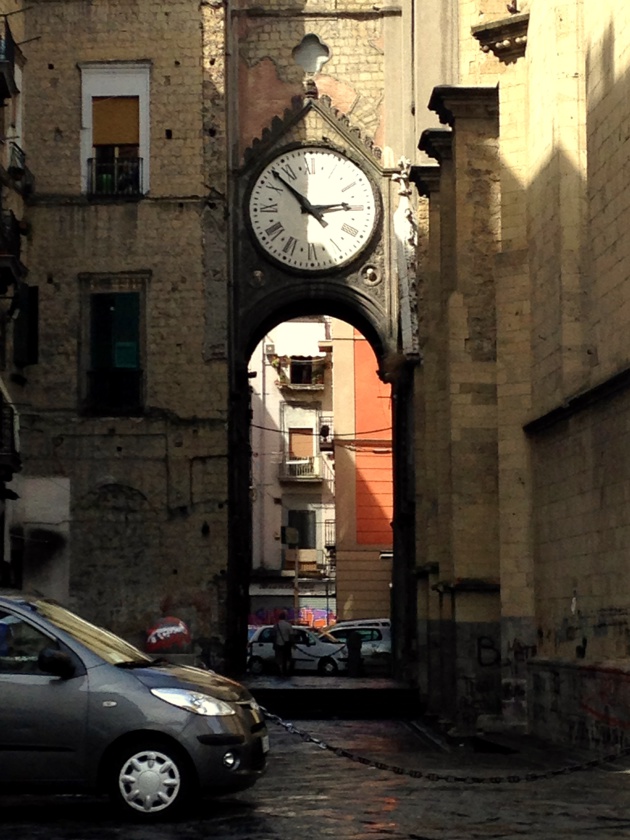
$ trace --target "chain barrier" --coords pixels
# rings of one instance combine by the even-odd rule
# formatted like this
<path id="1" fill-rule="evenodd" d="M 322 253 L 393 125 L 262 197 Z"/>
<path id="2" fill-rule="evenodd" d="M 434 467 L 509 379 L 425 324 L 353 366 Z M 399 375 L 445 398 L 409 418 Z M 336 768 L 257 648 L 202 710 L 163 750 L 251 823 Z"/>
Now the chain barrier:
<path id="1" fill-rule="evenodd" d="M 512 774 L 504 776 L 488 776 L 456 775 L 451 773 L 443 774 L 402 767 L 366 758 L 339 747 L 333 746 L 288 722 L 261 706 L 261 710 L 267 720 L 281 726 L 288 732 L 299 737 L 306 742 L 312 743 L 320 749 L 328 751 L 335 755 L 372 768 L 417 779 L 422 779 L 432 782 L 440 782 L 470 784 L 511 784 L 537 781 L 588 770 L 611 763 L 630 754 L 630 747 L 624 748 L 618 752 L 579 763 L 545 771 L 524 773 L 524 775 Z"/>

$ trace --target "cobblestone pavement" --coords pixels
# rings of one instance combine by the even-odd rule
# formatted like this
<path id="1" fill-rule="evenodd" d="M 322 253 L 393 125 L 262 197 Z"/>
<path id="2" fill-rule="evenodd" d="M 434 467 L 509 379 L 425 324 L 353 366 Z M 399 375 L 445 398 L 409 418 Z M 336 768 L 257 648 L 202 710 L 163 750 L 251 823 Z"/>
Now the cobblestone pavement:
<path id="1" fill-rule="evenodd" d="M 521 778 L 528 773 L 544 773 L 587 757 L 536 746 L 523 739 L 502 743 L 505 753 L 479 752 L 456 744 L 448 752 L 434 748 L 410 723 L 388 720 L 301 721 L 294 726 L 327 744 L 337 746 L 370 762 L 364 764 L 339 756 L 289 732 L 276 722 L 269 723 L 272 746 L 267 774 L 252 790 L 217 801 L 204 801 L 185 821 L 148 827 L 116 820 L 106 800 L 93 797 L 0 797 L 0 834 L 7 840 L 106 840 L 123 837 L 127 840 L 193 840 L 212 838 L 239 840 L 471 840 L 491 838 L 526 838 L 530 840 L 588 839 L 607 840 L 630 837 L 630 763 L 627 759 L 590 770 L 529 782 L 479 784 L 418 779 L 406 775 L 407 770 L 480 777 L 509 776 Z M 373 767 L 376 763 L 401 768 L 401 774 Z"/>

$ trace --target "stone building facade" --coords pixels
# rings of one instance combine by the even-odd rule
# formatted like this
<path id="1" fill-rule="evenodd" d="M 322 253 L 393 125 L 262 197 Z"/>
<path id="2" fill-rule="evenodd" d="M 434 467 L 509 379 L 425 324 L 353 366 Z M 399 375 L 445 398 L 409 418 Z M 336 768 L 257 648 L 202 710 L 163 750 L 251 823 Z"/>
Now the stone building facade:
<path id="1" fill-rule="evenodd" d="M 19 77 L 20 118 L 14 120 L 35 186 L 26 190 L 1 172 L 3 205 L 21 219 L 28 294 L 39 299 L 39 355 L 8 352 L 4 376 L 19 417 L 22 468 L 10 487 L 19 498 L 7 502 L 7 531 L 24 570 L 24 586 L 55 595 L 137 642 L 159 615 L 176 614 L 190 623 L 194 638 L 221 637 L 232 672 L 242 667 L 252 540 L 248 500 L 248 358 L 267 330 L 290 317 L 327 313 L 360 329 L 375 349 L 382 378 L 392 384 L 394 420 L 393 624 L 398 673 L 416 682 L 426 703 L 464 732 L 491 723 L 529 725 L 541 735 L 599 743 L 624 739 L 627 730 L 628 546 L 627 370 L 628 54 L 630 15 L 621 4 L 583 0 L 433 0 L 376 6 L 363 0 L 246 3 L 46 0 L 4 2 L 20 53 L 10 64 Z M 317 248 L 307 237 L 334 219 L 305 202 L 292 208 L 304 221 L 302 246 L 270 202 L 286 239 L 274 259 L 249 222 L 253 184 L 291 149 L 332 149 L 368 178 L 377 210 L 365 247 L 325 271 L 297 271 L 282 260 L 294 247 Z M 6 304 L 7 348 L 23 340 Z M 331 187 L 338 212 L 350 212 Z"/>
<path id="2" fill-rule="evenodd" d="M 418 451 L 418 550 L 421 669 L 434 709 L 447 706 L 460 727 L 523 722 L 545 737 L 608 746 L 626 741 L 629 582 L 625 560 L 628 545 L 624 495 L 628 492 L 625 442 L 628 355 L 624 340 L 628 265 L 623 229 L 627 221 L 627 80 L 628 14 L 616 4 L 534 1 L 524 4 L 460 3 L 461 62 L 458 86 L 436 86 L 429 103 L 441 127 L 422 132 L 419 146 L 436 165 L 420 165 L 413 174 L 428 203 L 429 243 L 421 275 L 426 311 L 423 381 L 425 385 Z"/>

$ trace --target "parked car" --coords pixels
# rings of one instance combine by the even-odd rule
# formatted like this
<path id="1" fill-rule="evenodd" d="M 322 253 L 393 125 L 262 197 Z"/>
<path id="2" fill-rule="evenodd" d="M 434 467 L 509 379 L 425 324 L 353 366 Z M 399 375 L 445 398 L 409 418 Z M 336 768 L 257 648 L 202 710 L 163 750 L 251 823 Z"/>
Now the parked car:
<path id="1" fill-rule="evenodd" d="M 362 642 L 361 649 L 361 654 L 366 671 L 388 667 L 391 662 L 391 627 L 378 623 L 371 625 L 365 620 L 355 622 L 341 622 L 328 629 L 327 634 L 347 644 L 350 634 L 357 632 L 361 637 Z"/>
<path id="2" fill-rule="evenodd" d="M 317 634 L 305 627 L 294 626 L 295 641 L 292 652 L 293 656 L 293 670 L 298 671 L 314 671 L 323 675 L 333 675 L 347 670 L 347 648 L 341 641 L 325 634 Z M 259 628 L 250 640 L 248 647 L 248 669 L 252 674 L 257 675 L 275 668 L 275 661 L 273 645 L 273 625 L 266 625 Z"/>
<path id="3" fill-rule="evenodd" d="M 264 772 L 269 740 L 262 710 L 245 687 L 212 671 L 176 665 L 149 656 L 107 630 L 97 627 L 50 600 L 0 596 L 0 789 L 3 793 L 52 792 L 105 792 L 126 812 L 147 819 L 171 815 L 200 793 L 221 794 L 242 790 L 254 784 Z"/>
<path id="4" fill-rule="evenodd" d="M 391 619 L 387 618 L 368 618 L 364 619 L 350 619 L 338 621 L 328 627 L 327 630 L 334 628 L 339 628 L 347 626 L 374 626 L 391 628 Z"/>

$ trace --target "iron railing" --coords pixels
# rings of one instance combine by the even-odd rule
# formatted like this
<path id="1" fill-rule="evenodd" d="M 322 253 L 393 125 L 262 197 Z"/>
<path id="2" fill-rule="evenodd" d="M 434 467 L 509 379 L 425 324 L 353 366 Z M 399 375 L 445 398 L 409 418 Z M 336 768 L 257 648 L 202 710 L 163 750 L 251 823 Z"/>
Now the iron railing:
<path id="1" fill-rule="evenodd" d="M 10 27 L 6 17 L 2 20 L 4 25 L 0 24 L 0 99 L 3 100 L 13 96 L 19 91 L 15 80 L 15 65 L 16 43 L 12 35 Z"/>
<path id="2" fill-rule="evenodd" d="M 311 457 L 299 459 L 287 459 L 281 462 L 280 467 L 280 478 L 285 479 L 296 480 L 321 479 L 321 470 L 320 457 L 316 455 Z"/>
<path id="3" fill-rule="evenodd" d="M 11 480 L 15 472 L 19 471 L 21 467 L 20 457 L 16 448 L 15 422 L 16 418 L 14 407 L 6 399 L 1 393 L 0 395 L 0 480 L 6 482 Z"/>
<path id="4" fill-rule="evenodd" d="M 143 160 L 139 158 L 116 158 L 110 161 L 102 161 L 91 157 L 88 161 L 88 194 L 96 196 L 139 196 L 142 192 L 142 168 Z"/>
<path id="5" fill-rule="evenodd" d="M 9 148 L 9 157 L 8 172 L 13 178 L 20 177 L 24 174 L 26 167 L 26 155 L 22 148 L 18 144 L 13 141 L 10 141 Z"/>
<path id="6" fill-rule="evenodd" d="M 21 250 L 21 243 L 20 224 L 16 217 L 12 211 L 2 211 L 0 218 L 0 255 L 7 255 L 19 259 Z"/>

